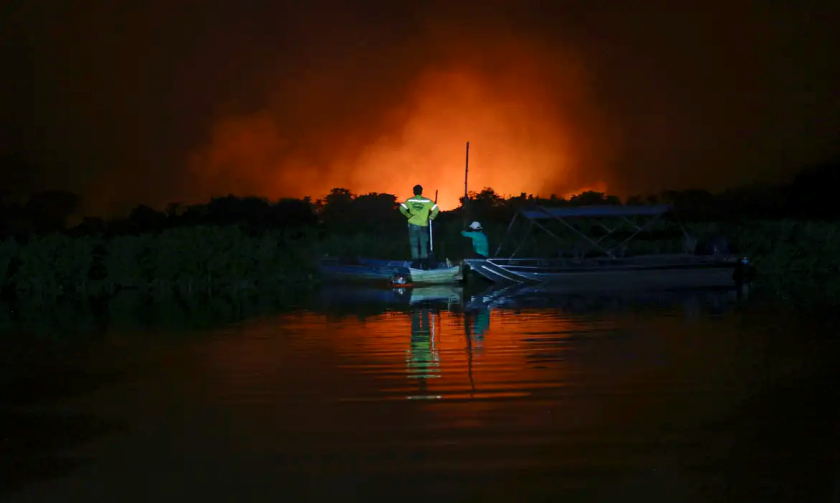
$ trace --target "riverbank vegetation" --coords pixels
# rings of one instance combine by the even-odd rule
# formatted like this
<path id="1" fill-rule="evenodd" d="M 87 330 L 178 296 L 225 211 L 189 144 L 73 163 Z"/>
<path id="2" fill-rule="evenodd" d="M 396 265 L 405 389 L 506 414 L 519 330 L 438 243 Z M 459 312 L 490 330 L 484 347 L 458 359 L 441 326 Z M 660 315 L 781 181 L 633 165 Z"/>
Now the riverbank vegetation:
<path id="1" fill-rule="evenodd" d="M 172 291 L 181 294 L 276 290 L 311 286 L 318 281 L 316 263 L 321 256 L 363 256 L 398 259 L 409 257 L 404 220 L 397 210 L 397 196 L 386 194 L 355 195 L 344 189 L 335 189 L 322 199 L 283 199 L 274 203 L 258 197 L 219 197 L 205 204 L 186 206 L 171 204 L 163 211 L 140 205 L 126 218 L 109 221 L 90 217 L 70 228 L 65 223 L 78 207 L 79 198 L 69 193 L 51 192 L 35 194 L 24 204 L 6 202 L 0 206 L 0 283 L 4 296 L 46 297 L 111 294 L 119 290 Z M 520 209 L 536 205 L 549 207 L 600 204 L 672 204 L 679 218 L 678 232 L 669 232 L 659 223 L 646 238 L 632 241 L 626 253 L 683 251 L 686 242 L 682 230 L 696 237 L 701 247 L 717 236 L 726 236 L 732 249 L 750 258 L 757 268 L 761 284 L 779 293 L 808 292 L 828 298 L 840 299 L 840 277 L 837 258 L 840 254 L 840 213 L 827 192 L 837 183 L 837 164 L 805 171 L 787 186 L 754 186 L 713 194 L 703 191 L 676 191 L 624 200 L 590 191 L 566 200 L 555 197 L 541 198 L 530 195 L 503 197 L 488 188 L 470 195 L 466 205 L 441 214 L 434 224 L 435 256 L 459 260 L 468 244 L 459 231 L 471 220 L 482 221 L 494 251 L 506 235 L 511 218 Z M 508 254 L 521 244 L 518 255 L 559 253 L 563 246 L 539 229 L 529 237 L 512 231 L 514 246 L 501 250 Z M 590 222 L 583 222 L 583 231 L 595 229 Z M 618 243 L 629 234 L 618 235 Z"/>

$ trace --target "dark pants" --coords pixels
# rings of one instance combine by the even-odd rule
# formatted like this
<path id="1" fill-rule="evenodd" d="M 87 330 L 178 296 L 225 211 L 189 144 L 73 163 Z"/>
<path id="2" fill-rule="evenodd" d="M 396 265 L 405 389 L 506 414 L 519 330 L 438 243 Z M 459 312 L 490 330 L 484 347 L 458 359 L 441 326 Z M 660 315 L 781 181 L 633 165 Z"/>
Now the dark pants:
<path id="1" fill-rule="evenodd" d="M 473 259 L 484 259 L 489 258 L 479 254 L 470 246 L 465 252 L 464 258 Z"/>
<path id="2" fill-rule="evenodd" d="M 411 257 L 413 261 L 420 260 L 428 258 L 429 240 L 429 227 L 425 227 L 412 224 L 408 224 L 410 244 L 411 248 Z"/>
<path id="3" fill-rule="evenodd" d="M 472 283 L 477 279 L 480 283 L 483 277 L 474 272 L 466 263 L 462 263 L 462 274 L 463 280 L 467 283 Z M 470 246 L 464 253 L 464 259 L 487 259 L 488 257 L 483 256 L 479 254 Z"/>

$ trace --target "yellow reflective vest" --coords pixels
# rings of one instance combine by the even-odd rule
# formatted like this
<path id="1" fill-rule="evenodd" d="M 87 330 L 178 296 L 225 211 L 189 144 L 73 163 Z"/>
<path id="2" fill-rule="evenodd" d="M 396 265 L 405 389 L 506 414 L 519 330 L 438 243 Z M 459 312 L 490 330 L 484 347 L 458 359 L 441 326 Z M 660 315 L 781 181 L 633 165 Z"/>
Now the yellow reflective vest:
<path id="1" fill-rule="evenodd" d="M 419 226 L 428 226 L 428 220 L 434 220 L 439 211 L 438 205 L 430 199 L 420 195 L 415 195 L 400 205 L 400 212 L 407 217 L 409 223 Z"/>

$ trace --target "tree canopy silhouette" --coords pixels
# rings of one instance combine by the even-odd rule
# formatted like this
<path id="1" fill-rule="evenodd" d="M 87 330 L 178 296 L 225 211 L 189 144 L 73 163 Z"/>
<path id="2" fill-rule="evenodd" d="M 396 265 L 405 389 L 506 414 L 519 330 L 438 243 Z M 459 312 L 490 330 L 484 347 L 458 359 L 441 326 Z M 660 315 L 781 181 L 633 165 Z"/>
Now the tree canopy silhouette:
<path id="1" fill-rule="evenodd" d="M 162 211 L 142 204 L 133 209 L 128 217 L 108 221 L 88 216 L 73 230 L 73 234 L 116 234 L 154 232 L 165 228 L 188 225 L 240 225 L 256 230 L 268 228 L 315 228 L 325 232 L 343 235 L 362 232 L 375 233 L 402 232 L 406 221 L 397 211 L 399 200 L 394 194 L 372 193 L 357 195 L 345 188 L 334 188 L 320 200 L 285 198 L 272 202 L 263 197 L 230 195 L 212 198 L 208 203 L 189 205 L 171 203 Z M 834 201 L 834 193 L 840 181 L 840 162 L 835 161 L 807 167 L 789 184 L 756 184 L 729 189 L 717 194 L 701 189 L 664 191 L 658 194 L 636 195 L 627 198 L 625 204 L 671 203 L 683 219 L 711 221 L 790 218 L 816 220 L 840 218 L 840 206 Z M 24 204 L 10 197 L 0 201 L 0 234 L 18 236 L 66 231 L 68 219 L 79 212 L 82 200 L 78 195 L 58 190 L 33 193 Z M 482 191 L 469 193 L 468 209 L 471 220 L 507 222 L 518 209 L 539 205 L 547 207 L 589 205 L 619 205 L 623 202 L 615 196 L 589 190 L 567 200 L 553 195 L 547 198 L 525 193 L 505 198 L 487 186 Z M 461 198 L 461 206 L 449 212 L 442 212 L 440 220 L 441 224 L 462 225 L 465 199 Z"/>

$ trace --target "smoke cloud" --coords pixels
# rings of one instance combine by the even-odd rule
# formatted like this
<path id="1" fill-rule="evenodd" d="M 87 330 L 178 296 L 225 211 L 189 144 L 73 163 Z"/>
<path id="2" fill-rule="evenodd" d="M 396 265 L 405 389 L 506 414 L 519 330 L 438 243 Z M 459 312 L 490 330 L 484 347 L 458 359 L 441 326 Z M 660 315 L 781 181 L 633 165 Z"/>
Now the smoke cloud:
<path id="1" fill-rule="evenodd" d="M 795 5 L 710 1 L 697 8 L 665 2 L 550 2 L 542 0 L 427 1 L 410 2 L 310 0 L 306 2 L 217 2 L 210 6 L 196 0 L 147 0 L 139 3 L 63 1 L 46 9 L 37 2 L 19 2 L 4 19 L 0 56 L 4 62 L 4 85 L 0 97 L 0 156 L 7 171 L 0 180 L 3 190 L 21 196 L 37 190 L 62 189 L 81 194 L 88 215 L 116 216 L 142 203 L 162 209 L 167 202 L 200 203 L 215 195 L 322 196 L 332 188 L 393 193 L 404 199 L 419 182 L 432 197 L 437 189 L 443 208 L 454 208 L 463 192 L 464 146 L 470 141 L 469 189 L 478 191 L 488 186 L 508 196 L 525 192 L 560 196 L 590 188 L 621 196 L 687 188 L 717 190 L 758 180 L 777 181 L 804 165 L 838 155 L 838 59 L 831 50 L 838 46 L 837 9 L 806 0 Z"/>
<path id="2" fill-rule="evenodd" d="M 384 192 L 406 197 L 415 183 L 423 184 L 427 196 L 439 190 L 439 202 L 444 209 L 455 208 L 464 192 L 465 142 L 470 141 L 469 189 L 478 191 L 488 186 L 503 194 L 517 195 L 521 192 L 564 195 L 587 188 L 608 189 L 608 167 L 618 145 L 593 96 L 588 93 L 586 66 L 570 47 L 543 47 L 534 38 L 497 26 L 458 31 L 438 21 L 414 42 L 382 55 L 363 58 L 360 65 L 323 65 L 277 84 L 277 90 L 267 93 L 265 106 L 255 111 L 218 117 L 210 127 L 209 139 L 190 154 L 188 162 L 197 198 L 230 193 L 280 197 L 322 196 L 335 187 L 347 188 L 355 193 Z"/>

